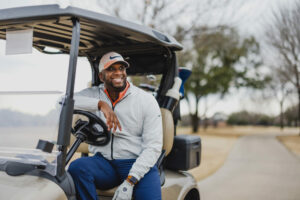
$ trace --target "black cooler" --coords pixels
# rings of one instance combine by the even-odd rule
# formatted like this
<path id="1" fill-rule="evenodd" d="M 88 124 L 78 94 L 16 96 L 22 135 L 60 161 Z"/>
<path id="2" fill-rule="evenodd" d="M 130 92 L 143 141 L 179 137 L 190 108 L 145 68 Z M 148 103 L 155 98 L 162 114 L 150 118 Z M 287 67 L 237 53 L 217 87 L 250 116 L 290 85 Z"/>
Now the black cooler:
<path id="1" fill-rule="evenodd" d="M 174 170 L 188 170 L 196 167 L 200 165 L 201 157 L 201 140 L 199 136 L 193 135 L 178 135 L 174 137 L 174 141 L 172 150 L 168 156 L 166 158 L 166 168 Z"/>

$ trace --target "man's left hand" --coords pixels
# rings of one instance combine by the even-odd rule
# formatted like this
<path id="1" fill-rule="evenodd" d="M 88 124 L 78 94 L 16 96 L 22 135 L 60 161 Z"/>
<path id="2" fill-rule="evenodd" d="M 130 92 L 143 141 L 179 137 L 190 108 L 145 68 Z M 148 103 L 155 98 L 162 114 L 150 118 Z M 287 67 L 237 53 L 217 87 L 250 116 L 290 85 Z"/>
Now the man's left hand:
<path id="1" fill-rule="evenodd" d="M 134 185 L 133 185 L 126 180 L 117 188 L 117 189 L 112 200 L 131 200 L 132 198 L 133 189 Z"/>

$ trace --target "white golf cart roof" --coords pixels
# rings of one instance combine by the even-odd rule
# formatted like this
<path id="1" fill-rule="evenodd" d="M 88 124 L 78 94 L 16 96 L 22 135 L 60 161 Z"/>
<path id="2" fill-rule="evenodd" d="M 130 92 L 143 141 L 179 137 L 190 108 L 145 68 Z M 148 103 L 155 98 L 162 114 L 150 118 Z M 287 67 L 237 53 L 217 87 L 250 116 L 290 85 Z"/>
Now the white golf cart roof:
<path id="1" fill-rule="evenodd" d="M 45 47 L 50 47 L 58 49 L 63 53 L 69 53 L 72 35 L 72 19 L 77 18 L 80 22 L 80 33 L 79 56 L 95 55 L 99 56 L 108 51 L 116 50 L 120 53 L 130 54 L 131 51 L 135 52 L 140 51 L 154 52 L 164 48 L 174 51 L 181 50 L 182 46 L 171 36 L 162 33 L 156 30 L 113 17 L 98 13 L 73 7 L 69 7 L 62 9 L 57 5 L 44 5 L 42 6 L 34 6 L 14 8 L 4 9 L 0 10 L 0 39 L 6 39 L 6 30 L 19 30 L 33 28 L 33 46 L 40 51 L 44 52 Z"/>

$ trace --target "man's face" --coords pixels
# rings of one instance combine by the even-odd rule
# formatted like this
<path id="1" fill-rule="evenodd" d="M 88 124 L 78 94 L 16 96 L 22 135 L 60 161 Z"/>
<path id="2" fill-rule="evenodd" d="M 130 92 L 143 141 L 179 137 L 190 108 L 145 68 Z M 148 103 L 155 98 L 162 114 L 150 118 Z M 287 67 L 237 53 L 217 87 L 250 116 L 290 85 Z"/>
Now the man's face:
<path id="1" fill-rule="evenodd" d="M 104 82 L 105 87 L 109 90 L 112 90 L 116 92 L 120 92 L 124 90 L 126 86 L 127 75 L 126 72 L 126 67 L 121 63 L 115 63 L 106 69 L 102 71 L 99 75 L 100 80 Z"/>

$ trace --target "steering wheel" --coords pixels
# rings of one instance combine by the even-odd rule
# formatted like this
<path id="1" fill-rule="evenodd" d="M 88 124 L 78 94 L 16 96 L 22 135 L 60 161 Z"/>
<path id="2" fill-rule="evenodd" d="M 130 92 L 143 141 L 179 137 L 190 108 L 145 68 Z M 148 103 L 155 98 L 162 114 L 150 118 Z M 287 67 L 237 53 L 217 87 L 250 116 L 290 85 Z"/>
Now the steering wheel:
<path id="1" fill-rule="evenodd" d="M 110 140 L 111 136 L 111 132 L 108 129 L 104 121 L 94 114 L 90 112 L 82 110 L 73 110 L 73 115 L 75 114 L 82 115 L 88 118 L 88 121 L 82 120 L 81 119 L 77 120 L 75 125 L 72 129 L 72 133 L 76 138 L 79 135 L 83 138 L 84 142 L 88 143 L 89 144 L 99 146 L 103 146 L 107 144 Z"/>

